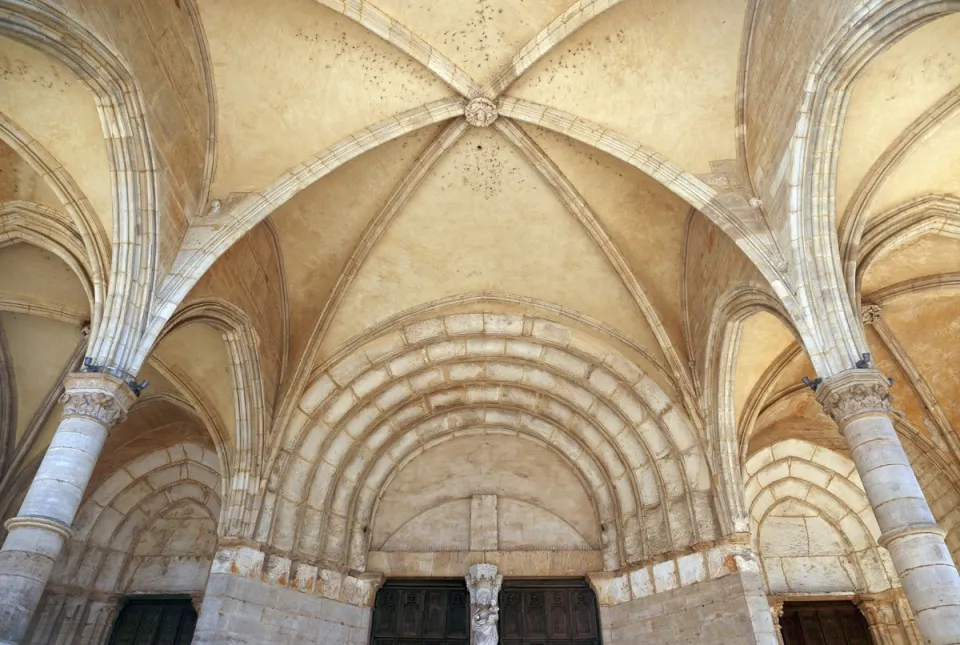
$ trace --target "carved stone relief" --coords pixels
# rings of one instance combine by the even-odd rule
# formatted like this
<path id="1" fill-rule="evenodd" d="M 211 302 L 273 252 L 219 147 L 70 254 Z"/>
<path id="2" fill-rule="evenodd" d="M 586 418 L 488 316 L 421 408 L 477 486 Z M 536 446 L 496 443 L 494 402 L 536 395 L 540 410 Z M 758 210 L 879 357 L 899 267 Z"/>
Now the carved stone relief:
<path id="1" fill-rule="evenodd" d="M 136 396 L 127 384 L 120 379 L 104 373 L 90 373 L 84 372 L 71 374 L 65 380 L 65 393 L 59 398 L 63 406 L 63 416 L 79 416 L 89 418 L 109 429 L 124 420 L 129 409 L 136 401 Z"/>
<path id="2" fill-rule="evenodd" d="M 465 579 L 470 594 L 471 604 L 471 627 L 474 645 L 495 645 L 499 642 L 497 628 L 499 617 L 499 608 L 497 599 L 502 585 L 503 579 L 499 573 L 496 565 L 483 563 L 471 566 Z"/>

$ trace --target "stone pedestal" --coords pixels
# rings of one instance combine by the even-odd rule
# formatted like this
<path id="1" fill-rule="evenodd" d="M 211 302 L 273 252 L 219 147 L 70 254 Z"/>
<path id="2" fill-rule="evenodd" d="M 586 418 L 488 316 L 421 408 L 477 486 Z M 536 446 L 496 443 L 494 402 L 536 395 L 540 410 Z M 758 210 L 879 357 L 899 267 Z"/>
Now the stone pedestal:
<path id="1" fill-rule="evenodd" d="M 954 645 L 960 642 L 960 577 L 944 541 L 944 532 L 935 521 L 896 433 L 889 412 L 890 406 L 889 383 L 876 369 L 853 369 L 829 378 L 818 388 L 817 397 L 825 411 L 836 421 L 849 444 L 852 456 L 881 531 L 880 545 L 889 550 L 924 642 L 930 645 Z"/>
<path id="2" fill-rule="evenodd" d="M 64 406 L 62 419 L 17 515 L 6 522 L 8 534 L 0 551 L 0 645 L 21 643 L 42 596 L 47 581 L 65 540 L 70 536 L 70 528 L 108 433 L 113 426 L 123 419 L 137 398 L 129 386 L 120 379 L 104 373 L 76 373 L 67 377 L 62 402 Z"/>

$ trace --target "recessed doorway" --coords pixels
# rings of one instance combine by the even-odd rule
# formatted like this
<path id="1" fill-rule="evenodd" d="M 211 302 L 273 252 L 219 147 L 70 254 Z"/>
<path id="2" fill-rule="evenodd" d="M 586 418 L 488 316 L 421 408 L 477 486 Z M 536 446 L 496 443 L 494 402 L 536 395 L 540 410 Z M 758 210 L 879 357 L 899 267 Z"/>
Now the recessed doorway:
<path id="1" fill-rule="evenodd" d="M 786 602 L 784 606 L 780 624 L 784 645 L 872 645 L 867 626 L 858 608 L 852 602 Z"/>
<path id="2" fill-rule="evenodd" d="M 193 638 L 197 620 L 197 614 L 189 597 L 142 597 L 124 599 L 108 645 L 189 645 Z"/>
<path id="3" fill-rule="evenodd" d="M 500 606 L 499 634 L 502 645 L 600 645 L 598 610 L 595 595 L 583 579 L 504 580 L 498 601 Z M 388 580 L 378 592 L 374 605 L 370 645 L 469 645 L 469 594 L 464 580 Z"/>

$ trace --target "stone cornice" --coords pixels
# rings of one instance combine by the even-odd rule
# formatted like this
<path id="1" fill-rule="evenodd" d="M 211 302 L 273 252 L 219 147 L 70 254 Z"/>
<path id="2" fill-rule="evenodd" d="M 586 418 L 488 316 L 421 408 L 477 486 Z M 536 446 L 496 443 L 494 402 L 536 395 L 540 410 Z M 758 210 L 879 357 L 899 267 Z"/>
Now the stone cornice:
<path id="1" fill-rule="evenodd" d="M 875 368 L 847 370 L 825 380 L 818 388 L 816 397 L 825 412 L 841 427 L 857 417 L 864 415 L 888 415 L 891 406 L 890 385 L 886 377 Z"/>
<path id="2" fill-rule="evenodd" d="M 63 417 L 77 416 L 88 418 L 109 429 L 126 418 L 127 413 L 137 399 L 136 395 L 124 381 L 110 374 L 90 372 L 79 372 L 68 375 L 64 382 L 64 393 L 60 398 L 63 408 Z"/>

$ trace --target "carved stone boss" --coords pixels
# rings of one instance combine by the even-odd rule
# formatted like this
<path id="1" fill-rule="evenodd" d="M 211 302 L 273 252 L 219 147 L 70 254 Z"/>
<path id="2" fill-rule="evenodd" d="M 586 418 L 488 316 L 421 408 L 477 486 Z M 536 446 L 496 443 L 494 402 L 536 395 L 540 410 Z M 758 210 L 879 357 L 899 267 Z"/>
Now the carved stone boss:
<path id="1" fill-rule="evenodd" d="M 493 124 L 498 117 L 498 111 L 497 104 L 486 98 L 482 97 L 478 97 L 471 100 L 466 104 L 464 112 L 465 117 L 468 124 L 474 127 L 487 127 Z"/>
<path id="2" fill-rule="evenodd" d="M 470 594 L 471 604 L 471 621 L 472 641 L 473 645 L 498 645 L 497 623 L 499 619 L 499 608 L 497 599 L 503 580 L 496 566 L 492 564 L 477 564 L 471 566 L 465 579 Z"/>

